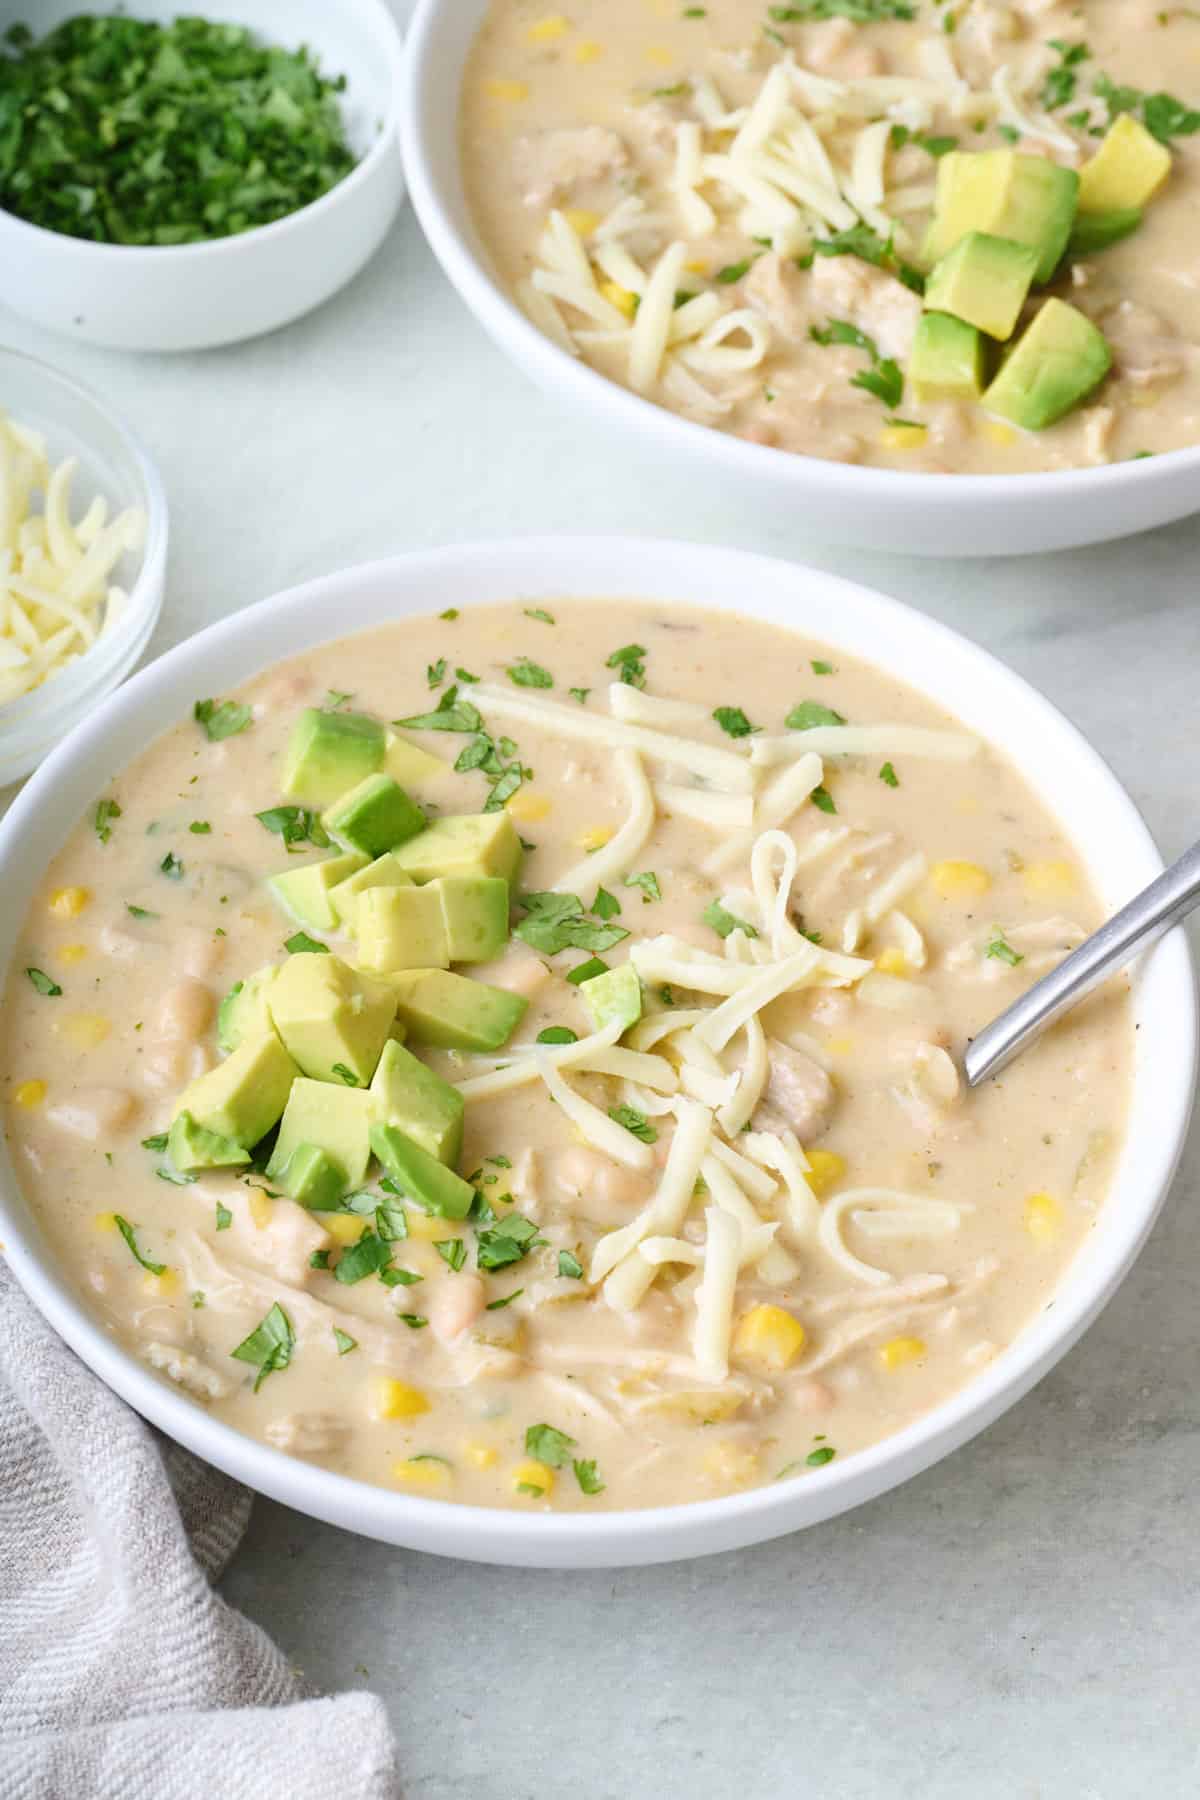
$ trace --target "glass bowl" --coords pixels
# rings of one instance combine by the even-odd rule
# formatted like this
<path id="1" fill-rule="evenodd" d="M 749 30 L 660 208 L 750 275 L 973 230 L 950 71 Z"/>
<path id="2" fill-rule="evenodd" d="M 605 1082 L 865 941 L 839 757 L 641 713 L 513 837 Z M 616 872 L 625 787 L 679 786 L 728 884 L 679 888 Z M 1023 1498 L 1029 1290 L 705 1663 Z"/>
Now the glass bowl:
<path id="1" fill-rule="evenodd" d="M 157 623 L 163 604 L 168 533 L 167 499 L 156 469 L 127 426 L 91 391 L 40 360 L 0 348 L 0 410 L 45 435 L 51 464 L 73 455 L 80 461 L 73 494 L 75 515 L 96 493 L 105 496 L 113 515 L 134 504 L 142 509 L 147 524 L 141 551 L 127 553 L 110 577 L 130 596 L 119 624 L 70 666 L 30 692 L 0 706 L 0 789 L 24 777 L 125 678 L 141 657 Z"/>

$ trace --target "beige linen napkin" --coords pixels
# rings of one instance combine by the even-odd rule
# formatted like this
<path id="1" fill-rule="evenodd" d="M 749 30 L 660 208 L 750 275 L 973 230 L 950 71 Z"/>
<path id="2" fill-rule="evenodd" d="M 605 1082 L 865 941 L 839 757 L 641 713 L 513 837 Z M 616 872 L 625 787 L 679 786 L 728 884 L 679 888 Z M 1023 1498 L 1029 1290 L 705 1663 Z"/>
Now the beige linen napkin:
<path id="1" fill-rule="evenodd" d="M 210 1586 L 236 1550 L 248 1520 L 252 1497 L 245 1489 L 159 1436 L 97 1379 L 53 1333 L 0 1265 L 0 1800 L 194 1800 L 203 1793 L 229 1800 L 397 1800 L 394 1746 L 381 1703 L 369 1694 L 315 1699 L 264 1632 L 219 1599 Z"/>

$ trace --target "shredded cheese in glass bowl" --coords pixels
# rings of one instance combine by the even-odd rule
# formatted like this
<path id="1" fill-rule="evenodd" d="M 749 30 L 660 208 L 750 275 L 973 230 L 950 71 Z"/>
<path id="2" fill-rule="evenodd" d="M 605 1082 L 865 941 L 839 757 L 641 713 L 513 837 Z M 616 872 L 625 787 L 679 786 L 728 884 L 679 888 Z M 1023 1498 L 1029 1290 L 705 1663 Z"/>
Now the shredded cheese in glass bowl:
<path id="1" fill-rule="evenodd" d="M 158 475 L 132 436 L 91 394 L 47 365 L 4 350 L 0 354 L 0 787 L 25 775 L 128 673 L 145 649 L 162 607 L 167 534 L 166 502 Z"/>

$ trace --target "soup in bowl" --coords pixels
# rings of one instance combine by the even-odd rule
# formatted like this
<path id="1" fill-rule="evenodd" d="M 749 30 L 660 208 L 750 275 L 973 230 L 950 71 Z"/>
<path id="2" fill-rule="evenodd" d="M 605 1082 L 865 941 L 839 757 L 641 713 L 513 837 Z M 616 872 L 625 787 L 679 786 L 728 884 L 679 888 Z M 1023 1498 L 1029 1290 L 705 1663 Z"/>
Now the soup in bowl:
<path id="1" fill-rule="evenodd" d="M 178 673 L 145 741 L 131 734 L 32 890 L 12 947 L 0 1072 L 13 1168 L 61 1281 L 104 1338 L 219 1435 L 291 1464 L 299 1490 L 371 1492 L 410 1542 L 411 1509 L 603 1533 L 600 1521 L 763 1509 L 861 1466 L 866 1476 L 978 1391 L 1033 1378 L 1037 1335 L 1099 1240 L 1130 1254 L 1157 1194 L 1122 1228 L 1111 1215 L 1140 1122 L 1136 1000 L 1117 982 L 980 1092 L 964 1089 L 957 1056 L 968 1036 L 1098 924 L 1112 895 L 1009 751 L 836 631 L 816 635 L 825 607 L 801 601 L 802 631 L 713 602 L 712 570 L 691 601 L 640 599 L 633 571 L 663 580 L 663 561 L 639 545 L 618 593 L 592 599 L 552 567 L 531 592 L 518 546 L 487 579 L 489 605 L 449 584 L 412 582 L 402 605 L 368 577 L 364 606 L 299 612 L 298 653 L 178 706 Z M 1079 1329 L 1087 1301 L 1054 1323 Z M 206 678 L 237 658 L 193 663 Z M 333 620 L 362 631 L 329 641 Z"/>

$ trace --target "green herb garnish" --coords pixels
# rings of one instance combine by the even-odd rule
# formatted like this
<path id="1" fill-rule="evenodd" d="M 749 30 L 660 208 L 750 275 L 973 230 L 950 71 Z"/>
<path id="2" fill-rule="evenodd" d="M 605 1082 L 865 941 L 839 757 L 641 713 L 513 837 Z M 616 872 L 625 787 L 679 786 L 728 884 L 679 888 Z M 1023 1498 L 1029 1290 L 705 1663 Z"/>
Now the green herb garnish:
<path id="1" fill-rule="evenodd" d="M 427 666 L 426 675 L 429 688 L 434 689 L 441 685 L 444 680 L 447 665 L 445 658 L 440 658 Z"/>
<path id="2" fill-rule="evenodd" d="M 658 1141 L 657 1129 L 650 1123 L 645 1114 L 626 1104 L 622 1104 L 608 1109 L 608 1116 L 645 1144 L 651 1145 Z"/>
<path id="3" fill-rule="evenodd" d="M 618 679 L 623 683 L 640 689 L 645 687 L 645 674 L 644 659 L 648 653 L 645 647 L 635 644 L 629 644 L 615 651 L 607 658 L 605 666 L 618 672 Z M 586 694 L 589 690 L 581 690 Z"/>
<path id="4" fill-rule="evenodd" d="M 402 1313 L 397 1316 L 412 1330 L 418 1330 L 424 1328 L 429 1324 L 426 1316 L 415 1313 Z"/>
<path id="5" fill-rule="evenodd" d="M 832 675 L 835 671 L 833 665 L 827 661 L 813 659 L 809 664 L 814 675 L 821 676 L 825 676 Z"/>
<path id="6" fill-rule="evenodd" d="M 572 1465 L 580 1489 L 586 1496 L 593 1496 L 605 1490 L 605 1483 L 599 1479 L 595 1460 L 586 1460 L 574 1459 Z"/>
<path id="7" fill-rule="evenodd" d="M 227 1229 L 231 1226 L 233 1216 L 232 1211 L 222 1203 L 216 1202 L 216 1220 L 215 1229 L 220 1232 Z"/>
<path id="8" fill-rule="evenodd" d="M 24 972 L 37 992 L 46 997 L 61 997 L 63 993 L 63 988 L 41 969 L 34 967 L 27 967 Z"/>
<path id="9" fill-rule="evenodd" d="M 270 1373 L 283 1369 L 290 1363 L 296 1340 L 289 1317 L 279 1304 L 275 1302 L 252 1333 L 230 1353 L 235 1358 L 254 1365 L 258 1371 L 254 1386 L 256 1393 Z"/>
<path id="10" fill-rule="evenodd" d="M 527 916 L 515 927 L 514 934 L 535 949 L 551 955 L 569 947 L 597 952 L 609 949 L 629 936 L 629 931 L 619 926 L 601 923 L 595 924 L 585 919 L 582 900 L 577 896 L 546 892 L 518 895 L 517 904 Z"/>
<path id="11" fill-rule="evenodd" d="M 536 1224 L 520 1214 L 512 1214 L 493 1227 L 479 1232 L 477 1243 L 477 1266 L 482 1270 L 495 1270 L 520 1261 L 532 1250 L 545 1242 L 540 1236 Z"/>
<path id="12" fill-rule="evenodd" d="M 154 1276 L 161 1276 L 165 1271 L 166 1265 L 152 1261 L 143 1254 L 136 1243 L 136 1228 L 120 1215 L 114 1215 L 114 1222 L 131 1253 L 138 1264 Z"/>
<path id="13" fill-rule="evenodd" d="M 467 1247 L 466 1241 L 459 1237 L 434 1241 L 434 1248 L 442 1259 L 453 1272 L 461 1271 L 466 1259 Z"/>
<path id="14" fill-rule="evenodd" d="M 581 705 L 585 704 L 590 693 L 591 688 L 571 687 L 568 691 L 570 696 L 577 701 Z"/>
<path id="15" fill-rule="evenodd" d="M 891 788 L 896 788 L 901 784 L 891 761 L 886 761 L 879 770 L 879 779 Z"/>
<path id="16" fill-rule="evenodd" d="M 830 1446 L 821 1446 L 809 1453 L 804 1460 L 807 1467 L 820 1467 L 832 1461 L 836 1455 L 836 1450 Z"/>
<path id="17" fill-rule="evenodd" d="M 197 820 L 190 823 L 189 828 L 190 833 L 196 835 L 206 835 L 211 834 L 212 827 L 210 822 Z"/>
<path id="18" fill-rule="evenodd" d="M 592 957 L 566 973 L 565 980 L 574 985 L 579 985 L 607 971 L 609 965 L 598 957 Z"/>
<path id="19" fill-rule="evenodd" d="M 621 904 L 618 898 L 600 886 L 597 890 L 595 898 L 590 909 L 594 916 L 606 922 L 621 912 Z"/>
<path id="20" fill-rule="evenodd" d="M 827 814 L 836 814 L 837 810 L 834 800 L 827 790 L 823 785 L 819 785 L 812 792 L 810 796 L 811 801 L 818 809 Z"/>
<path id="21" fill-rule="evenodd" d="M 373 1274 L 378 1274 L 386 1267 L 391 1257 L 391 1250 L 372 1228 L 368 1228 L 358 1240 L 343 1251 L 334 1270 L 335 1279 L 346 1285 L 353 1285 Z"/>
<path id="22" fill-rule="evenodd" d="M 742 931 L 748 939 L 755 939 L 759 934 L 754 926 L 725 909 L 718 900 L 713 900 L 705 909 L 701 916 L 704 923 L 708 925 L 724 939 L 729 937 L 734 931 Z"/>
<path id="23" fill-rule="evenodd" d="M 864 350 L 872 359 L 872 367 L 853 375 L 850 384 L 871 394 L 892 411 L 899 405 L 903 390 L 903 374 L 894 359 L 881 357 L 875 341 L 847 321 L 830 320 L 825 328 L 810 326 L 810 338 L 822 346 L 845 345 Z"/>
<path id="24" fill-rule="evenodd" d="M 335 1075 L 348 1087 L 358 1087 L 359 1079 L 356 1074 L 340 1061 L 331 1065 L 331 1072 Z"/>
<path id="25" fill-rule="evenodd" d="M 1025 958 L 1009 944 L 1001 928 L 996 925 L 984 953 L 985 957 L 999 961 L 1010 967 L 1017 967 Z"/>
<path id="26" fill-rule="evenodd" d="M 507 1307 L 523 1294 L 524 1288 L 513 1291 L 506 1295 L 486 1303 L 485 1310 L 500 1310 Z"/>
<path id="27" fill-rule="evenodd" d="M 220 741 L 241 732 L 251 723 L 252 715 L 250 706 L 230 701 L 219 702 L 210 698 L 196 702 L 193 711 L 194 719 L 203 729 L 208 739 L 213 742 Z"/>
<path id="28" fill-rule="evenodd" d="M 540 608 L 525 608 L 525 616 L 552 626 L 556 624 L 555 618 L 547 610 Z"/>
<path id="29" fill-rule="evenodd" d="M 329 953 L 328 946 L 322 942 L 313 938 L 301 929 L 284 941 L 284 947 L 288 954 L 309 953 Z"/>
<path id="30" fill-rule="evenodd" d="M 267 831 L 279 836 L 290 853 L 297 845 L 310 844 L 318 848 L 329 848 L 330 840 L 315 811 L 300 806 L 283 805 L 254 814 Z"/>
<path id="31" fill-rule="evenodd" d="M 715 709 L 712 716 L 715 721 L 727 735 L 735 739 L 744 738 L 759 729 L 751 725 L 744 711 L 739 707 L 722 706 Z"/>
<path id="32" fill-rule="evenodd" d="M 338 1355 L 344 1356 L 358 1347 L 357 1340 L 339 1328 L 335 1326 L 333 1332 Z"/>
<path id="33" fill-rule="evenodd" d="M 451 686 L 444 691 L 434 712 L 396 720 L 392 723 L 398 727 L 417 730 L 437 730 L 457 732 L 478 732 L 482 730 L 482 720 L 477 708 L 468 702 L 459 700 L 457 686 Z"/>
<path id="34" fill-rule="evenodd" d="M 560 1468 L 568 1461 L 570 1450 L 576 1446 L 576 1439 L 544 1422 L 527 1427 L 524 1444 L 526 1454 L 550 1467 Z"/>
<path id="35" fill-rule="evenodd" d="M 637 888 L 641 890 L 644 904 L 661 901 L 662 897 L 661 889 L 656 873 L 651 870 L 626 876 L 622 885 L 627 888 Z M 607 946 L 594 946 L 601 949 Z M 629 933 L 623 932 L 623 937 Z"/>
<path id="36" fill-rule="evenodd" d="M 183 880 L 184 872 L 184 863 L 169 851 L 159 864 L 159 869 L 169 880 L 178 881 Z"/>
<path id="37" fill-rule="evenodd" d="M 786 717 L 785 724 L 789 729 L 806 730 L 818 727 L 845 726 L 846 722 L 845 718 L 834 710 L 815 701 L 807 700 L 798 704 Z"/>
<path id="38" fill-rule="evenodd" d="M 560 1250 L 558 1254 L 558 1277 L 578 1280 L 584 1278 L 584 1271 L 581 1263 L 574 1254 L 566 1250 Z"/>
<path id="39" fill-rule="evenodd" d="M 541 689 L 547 689 L 553 687 L 553 678 L 549 671 L 527 657 L 520 657 L 516 663 L 508 667 L 506 671 L 511 681 L 517 686 Z"/>
<path id="40" fill-rule="evenodd" d="M 112 836 L 112 822 L 122 816 L 122 809 L 115 799 L 101 799 L 97 805 L 94 817 L 94 829 L 101 844 L 107 844 Z"/>
<path id="41" fill-rule="evenodd" d="M 537 1044 L 550 1045 L 567 1045 L 578 1041 L 578 1034 L 570 1028 L 563 1026 L 551 1026 L 544 1029 L 538 1033 L 536 1040 Z"/>

